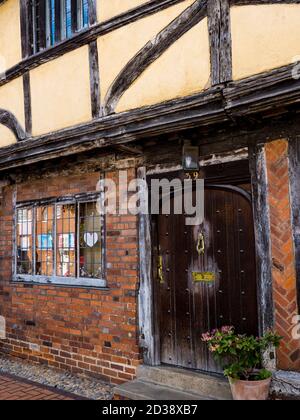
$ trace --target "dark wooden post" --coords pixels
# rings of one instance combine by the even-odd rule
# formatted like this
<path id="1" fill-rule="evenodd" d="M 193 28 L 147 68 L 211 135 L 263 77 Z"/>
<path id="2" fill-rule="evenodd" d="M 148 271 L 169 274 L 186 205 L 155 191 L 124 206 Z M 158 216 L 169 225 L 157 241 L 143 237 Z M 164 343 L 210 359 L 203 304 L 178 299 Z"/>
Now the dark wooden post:
<path id="1" fill-rule="evenodd" d="M 211 66 L 211 81 L 213 86 L 233 80 L 232 79 L 232 50 L 231 39 L 230 16 L 230 4 L 229 0 L 208 0 L 207 6 L 208 22 L 210 42 Z"/>
<path id="2" fill-rule="evenodd" d="M 272 268 L 270 234 L 270 225 L 268 199 L 267 177 L 264 146 L 249 146 L 249 160 L 252 183 L 253 207 L 255 227 L 256 247 L 258 286 L 259 315 L 260 319 L 260 332 L 263 333 L 274 326 L 273 286 L 272 277 Z"/>

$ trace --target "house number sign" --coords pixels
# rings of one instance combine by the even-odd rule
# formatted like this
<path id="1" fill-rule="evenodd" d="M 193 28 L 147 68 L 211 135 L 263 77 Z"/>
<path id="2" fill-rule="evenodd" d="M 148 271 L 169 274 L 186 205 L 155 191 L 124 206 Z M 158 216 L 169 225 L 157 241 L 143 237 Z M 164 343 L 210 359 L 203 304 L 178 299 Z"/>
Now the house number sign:
<path id="1" fill-rule="evenodd" d="M 192 272 L 192 277 L 194 282 L 199 282 L 208 283 L 216 281 L 216 276 L 214 272 Z"/>

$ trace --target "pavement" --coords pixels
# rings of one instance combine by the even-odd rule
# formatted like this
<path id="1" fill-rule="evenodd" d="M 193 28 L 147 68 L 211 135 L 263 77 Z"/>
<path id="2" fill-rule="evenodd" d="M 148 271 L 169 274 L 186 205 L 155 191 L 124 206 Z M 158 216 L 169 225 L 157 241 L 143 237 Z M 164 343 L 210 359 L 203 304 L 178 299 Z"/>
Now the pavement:
<path id="1" fill-rule="evenodd" d="M 60 391 L 55 388 L 48 387 L 32 382 L 14 376 L 8 375 L 4 375 L 0 374 L 0 400 L 67 400 L 75 400 L 82 399 L 77 396 Z"/>

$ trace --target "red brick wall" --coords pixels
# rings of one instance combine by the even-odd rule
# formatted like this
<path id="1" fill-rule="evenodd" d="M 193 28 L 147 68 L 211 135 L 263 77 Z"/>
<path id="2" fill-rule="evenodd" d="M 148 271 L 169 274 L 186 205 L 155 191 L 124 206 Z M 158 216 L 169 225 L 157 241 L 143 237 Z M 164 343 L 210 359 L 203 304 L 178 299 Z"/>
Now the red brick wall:
<path id="1" fill-rule="evenodd" d="M 266 154 L 267 166 L 271 231 L 272 257 L 273 292 L 275 311 L 275 328 L 284 338 L 278 354 L 278 367 L 282 369 L 293 370 L 300 370 L 300 340 L 294 340 L 292 336 L 292 331 L 295 326 L 292 318 L 298 314 L 294 246 L 292 230 L 289 179 L 288 142 L 283 140 L 279 140 L 266 145 Z"/>
<path id="2" fill-rule="evenodd" d="M 137 366 L 140 362 L 140 355 L 137 343 L 137 302 L 136 297 L 138 281 L 138 244 L 137 220 L 134 215 L 107 216 L 107 272 L 108 290 L 51 286 L 45 285 L 29 285 L 10 283 L 12 274 L 13 198 L 14 193 L 17 201 L 30 200 L 88 192 L 95 192 L 100 173 L 92 173 L 79 175 L 38 180 L 5 188 L 0 217 L 0 314 L 6 316 L 8 341 L 0 343 L 0 351 L 7 352 L 12 355 L 58 368 L 71 370 L 75 373 L 84 373 L 108 380 L 114 383 L 121 383 L 134 378 Z M 29 343 L 40 345 L 40 351 L 36 352 L 29 349 Z M 135 177 L 135 170 L 128 170 L 128 179 Z M 106 175 L 117 180 L 117 173 L 111 173 Z"/>

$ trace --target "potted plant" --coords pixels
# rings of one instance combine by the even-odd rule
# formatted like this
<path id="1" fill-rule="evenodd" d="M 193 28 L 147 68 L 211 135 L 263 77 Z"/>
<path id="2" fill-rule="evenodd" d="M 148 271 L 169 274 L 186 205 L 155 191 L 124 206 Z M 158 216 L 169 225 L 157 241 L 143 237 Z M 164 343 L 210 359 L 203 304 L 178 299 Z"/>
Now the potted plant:
<path id="1" fill-rule="evenodd" d="M 262 338 L 251 336 L 236 334 L 234 327 L 223 327 L 220 329 L 202 335 L 202 340 L 207 343 L 209 350 L 224 368 L 224 374 L 229 380 L 234 400 L 268 400 L 272 376 L 273 373 L 263 368 L 263 354 L 272 346 L 276 348 L 280 346 L 281 337 L 271 331 L 266 334 Z"/>

